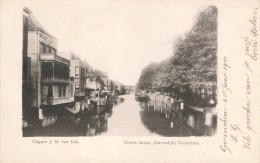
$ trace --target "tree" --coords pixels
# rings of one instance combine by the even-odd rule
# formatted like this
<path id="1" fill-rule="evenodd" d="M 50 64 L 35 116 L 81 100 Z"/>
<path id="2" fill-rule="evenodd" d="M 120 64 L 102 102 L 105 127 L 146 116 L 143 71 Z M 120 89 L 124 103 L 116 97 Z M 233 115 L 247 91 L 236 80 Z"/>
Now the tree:
<path id="1" fill-rule="evenodd" d="M 173 56 L 159 63 L 152 63 L 144 68 L 139 79 L 138 88 L 141 89 L 147 89 L 165 92 L 174 92 L 188 98 L 189 90 L 190 85 L 193 85 L 197 83 L 201 83 L 216 82 L 217 78 L 217 20 L 217 8 L 214 6 L 210 6 L 198 13 L 195 19 L 194 25 L 190 31 L 184 35 L 178 37 L 174 46 Z"/>
<path id="2" fill-rule="evenodd" d="M 121 88 L 121 93 L 124 95 L 126 93 L 126 89 L 124 85 L 122 85 Z"/>
<path id="3" fill-rule="evenodd" d="M 105 85 L 104 81 L 102 80 L 100 76 L 97 76 L 96 78 L 96 82 L 99 83 L 102 90 L 104 89 Z"/>
<path id="4" fill-rule="evenodd" d="M 158 68 L 158 64 L 156 63 L 152 63 L 150 64 L 143 69 L 141 75 L 139 79 L 138 88 L 142 90 L 147 89 L 145 90 L 152 89 L 153 89 L 153 80 L 155 80 L 155 76 Z"/>

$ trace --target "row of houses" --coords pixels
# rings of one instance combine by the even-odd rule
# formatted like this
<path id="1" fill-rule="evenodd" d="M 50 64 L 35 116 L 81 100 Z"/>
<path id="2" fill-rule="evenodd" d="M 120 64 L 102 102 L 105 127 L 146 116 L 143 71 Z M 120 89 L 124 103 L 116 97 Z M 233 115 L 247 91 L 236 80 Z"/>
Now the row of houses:
<path id="1" fill-rule="evenodd" d="M 83 60 L 78 56 L 72 52 L 59 52 L 57 44 L 58 42 L 57 38 L 50 34 L 39 22 L 28 8 L 24 8 L 23 11 L 23 81 L 23 108 L 41 108 L 71 103 L 79 101 L 86 101 L 86 99 L 97 96 L 100 91 L 120 92 L 121 84 L 108 79 L 108 74 L 99 70 L 94 69 L 87 63 L 85 59 Z"/>

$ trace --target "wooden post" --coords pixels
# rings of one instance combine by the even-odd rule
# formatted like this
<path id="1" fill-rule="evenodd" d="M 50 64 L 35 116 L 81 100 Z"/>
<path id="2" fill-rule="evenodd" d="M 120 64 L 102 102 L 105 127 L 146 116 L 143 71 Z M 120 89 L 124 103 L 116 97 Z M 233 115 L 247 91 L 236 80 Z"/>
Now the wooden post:
<path id="1" fill-rule="evenodd" d="M 184 108 L 184 103 L 182 101 L 180 104 L 180 109 L 183 110 Z"/>
<path id="2" fill-rule="evenodd" d="M 208 135 L 209 136 L 213 135 L 212 134 L 212 129 L 213 115 L 211 109 L 204 109 L 204 115 L 205 121 L 204 126 L 205 124 L 205 129 L 204 134 Z"/>
<path id="3" fill-rule="evenodd" d="M 173 103 L 174 101 L 172 97 L 171 100 L 171 107 L 172 111 L 174 108 L 172 107 L 174 107 Z"/>
<path id="4" fill-rule="evenodd" d="M 40 50 L 39 45 L 40 47 L 39 36 L 39 31 L 38 28 L 36 32 L 37 36 L 37 81 L 36 79 L 37 83 L 37 106 L 39 114 L 39 119 L 43 119 L 42 113 L 42 109 L 40 109 L 41 105 L 41 69 L 40 54 Z"/>
<path id="5" fill-rule="evenodd" d="M 105 112 L 105 120 L 107 120 L 107 116 L 108 118 L 107 113 L 107 112 Z"/>
<path id="6" fill-rule="evenodd" d="M 182 114 L 184 107 L 184 106 L 183 102 L 180 101 L 179 103 L 179 107 L 177 108 L 179 108 L 181 120 L 182 120 Z"/>
<path id="7" fill-rule="evenodd" d="M 183 116 L 183 108 L 184 110 L 183 106 L 183 102 L 182 101 L 178 101 L 178 109 L 180 113 L 180 136 L 182 136 L 182 131 L 183 125 L 182 127 L 183 123 L 183 118 L 182 120 Z"/>
<path id="8" fill-rule="evenodd" d="M 200 114 L 198 112 L 196 115 L 196 131 L 198 135 L 200 132 Z"/>
<path id="9" fill-rule="evenodd" d="M 88 98 L 87 102 L 88 106 L 87 104 L 88 107 L 88 110 L 91 110 L 90 100 Z"/>
<path id="10" fill-rule="evenodd" d="M 38 111 L 38 115 L 40 120 L 44 119 L 43 118 L 42 109 L 39 108 Z"/>
<path id="11" fill-rule="evenodd" d="M 155 98 L 155 94 L 153 94 L 153 102 L 154 112 L 156 109 Z"/>

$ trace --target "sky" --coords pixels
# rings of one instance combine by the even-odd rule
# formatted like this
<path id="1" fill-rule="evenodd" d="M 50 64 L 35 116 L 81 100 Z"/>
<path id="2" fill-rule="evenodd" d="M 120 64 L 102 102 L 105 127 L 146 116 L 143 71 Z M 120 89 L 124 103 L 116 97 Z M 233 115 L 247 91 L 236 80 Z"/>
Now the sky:
<path id="1" fill-rule="evenodd" d="M 58 3 L 59 1 L 34 2 L 32 1 L 25 6 L 29 8 L 33 14 L 49 33 L 58 38 L 58 51 L 71 51 L 87 61 L 92 67 L 108 72 L 109 78 L 120 82 L 126 85 L 134 85 L 138 82 L 142 69 L 151 62 L 158 62 L 173 55 L 173 46 L 176 38 L 188 31 L 191 27 L 194 21 L 194 17 L 202 6 L 193 6 L 189 5 L 181 6 L 171 3 L 167 3 L 163 1 L 145 1 L 123 2 L 110 0 L 112 1 L 87 1 L 76 3 L 65 1 Z"/>

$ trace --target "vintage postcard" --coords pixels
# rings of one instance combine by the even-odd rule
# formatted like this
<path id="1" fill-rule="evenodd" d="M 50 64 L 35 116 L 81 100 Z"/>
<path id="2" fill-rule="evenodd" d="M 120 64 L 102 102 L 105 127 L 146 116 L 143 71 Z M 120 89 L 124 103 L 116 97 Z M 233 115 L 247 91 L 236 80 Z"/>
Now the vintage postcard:
<path id="1" fill-rule="evenodd" d="M 260 63 L 259 58 L 260 48 L 260 1 L 228 1 L 218 0 L 214 1 L 142 0 L 100 0 L 96 1 L 86 0 L 71 1 L 67 0 L 45 1 L 41 0 L 33 1 L 4 0 L 0 2 L 1 27 L 0 59 L 1 64 L 0 149 L 0 162 L 7 163 L 83 162 L 235 162 L 244 162 L 255 163 L 260 162 L 260 84 Z"/>

